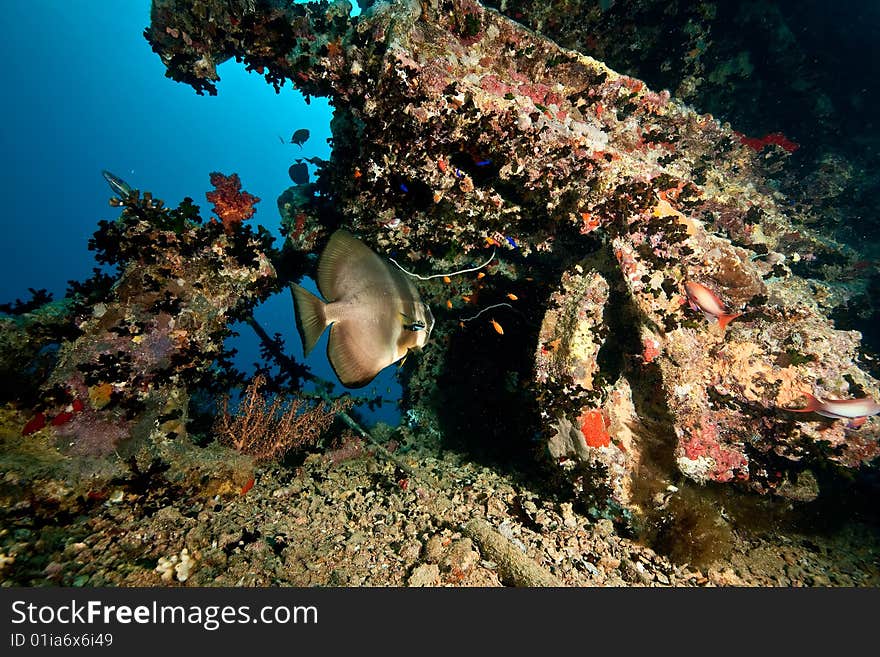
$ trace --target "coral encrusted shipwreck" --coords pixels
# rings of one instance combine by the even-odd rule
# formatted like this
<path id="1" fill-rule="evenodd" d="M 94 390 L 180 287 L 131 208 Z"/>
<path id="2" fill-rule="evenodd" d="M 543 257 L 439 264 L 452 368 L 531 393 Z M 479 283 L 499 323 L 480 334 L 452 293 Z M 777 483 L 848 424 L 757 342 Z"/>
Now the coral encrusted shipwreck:
<path id="1" fill-rule="evenodd" d="M 21 407 L 30 408 L 31 417 L 20 431 L 25 440 L 16 447 L 3 445 L 11 456 L 17 449 L 38 450 L 41 444 L 51 456 L 55 445 L 72 463 L 66 470 L 81 468 L 87 490 L 99 497 L 110 478 L 126 476 L 126 467 L 137 476 L 174 464 L 170 477 L 215 490 L 218 485 L 241 487 L 250 475 L 250 462 L 195 448 L 186 438 L 192 423 L 193 395 L 215 393 L 236 382 L 224 344 L 231 322 L 241 319 L 273 289 L 277 275 L 270 260 L 272 237 L 240 223 L 251 215 L 256 198 L 238 190 L 238 179 L 215 173 L 211 177 L 217 189 L 209 194 L 219 218 L 205 222 L 190 198 L 171 209 L 147 192 L 132 191 L 126 199 L 112 198 L 110 204 L 122 209 L 116 221 L 102 221 L 90 244 L 99 262 L 117 270 L 109 274 L 99 270 L 85 283 L 72 283 L 66 299 L 0 320 L 0 338 L 4 347 L 4 378 L 28 375 L 14 395 Z M 208 483 L 198 461 L 213 462 L 220 476 Z M 34 477 L 35 485 L 48 471 Z"/>
<path id="2" fill-rule="evenodd" d="M 338 225 L 346 225 L 372 246 L 424 274 L 468 268 L 496 253 L 484 276 L 473 273 L 451 280 L 419 283 L 425 297 L 437 310 L 436 336 L 409 376 L 407 402 L 417 413 L 476 441 L 537 439 L 556 465 L 599 478 L 611 499 L 624 507 L 635 505 L 634 482 L 664 461 L 695 482 L 730 482 L 757 492 L 783 492 L 789 480 L 809 469 L 868 467 L 879 454 L 877 417 L 853 431 L 844 422 L 785 410 L 805 405 L 805 392 L 833 398 L 880 397 L 878 381 L 859 365 L 860 334 L 836 329 L 829 317 L 846 293 L 822 280 L 821 262 L 853 260 L 845 248 L 810 232 L 765 180 L 761 160 L 730 127 L 579 52 L 568 50 L 471 0 L 439 0 L 362 3 L 363 14 L 351 18 L 348 2 L 325 3 L 154 0 L 147 38 L 167 67 L 167 75 L 202 92 L 216 93 L 217 65 L 234 57 L 278 88 L 288 82 L 308 96 L 328 96 L 333 106 L 333 153 L 306 194 L 288 190 L 279 201 L 290 251 L 314 251 Z M 684 281 L 698 282 L 714 291 L 730 312 L 743 312 L 725 330 L 686 303 Z M 481 309 L 506 303 L 469 322 Z"/>

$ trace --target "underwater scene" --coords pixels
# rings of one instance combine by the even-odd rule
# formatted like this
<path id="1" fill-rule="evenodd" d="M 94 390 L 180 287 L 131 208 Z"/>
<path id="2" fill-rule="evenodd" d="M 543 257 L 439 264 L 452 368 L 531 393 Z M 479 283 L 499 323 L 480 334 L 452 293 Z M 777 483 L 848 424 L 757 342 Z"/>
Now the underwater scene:
<path id="1" fill-rule="evenodd" d="M 674 0 L 358 0 L 161 0 L 70 2 L 10 0 L 3 9 L 11 29 L 3 43 L 5 198 L 0 311 L 0 580 L 3 586 L 280 586 L 873 587 L 880 584 L 880 298 L 880 87 L 880 5 L 873 2 Z"/>

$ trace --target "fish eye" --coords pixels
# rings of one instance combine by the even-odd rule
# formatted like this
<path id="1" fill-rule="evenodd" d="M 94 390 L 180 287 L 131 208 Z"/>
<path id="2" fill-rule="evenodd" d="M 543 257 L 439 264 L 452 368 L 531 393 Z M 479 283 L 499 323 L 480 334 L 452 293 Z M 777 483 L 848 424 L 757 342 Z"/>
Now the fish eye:
<path id="1" fill-rule="evenodd" d="M 410 322 L 411 317 L 404 313 L 400 313 L 401 317 L 405 320 L 403 324 L 403 329 L 415 332 L 423 330 L 427 327 L 424 322 L 413 318 Z"/>

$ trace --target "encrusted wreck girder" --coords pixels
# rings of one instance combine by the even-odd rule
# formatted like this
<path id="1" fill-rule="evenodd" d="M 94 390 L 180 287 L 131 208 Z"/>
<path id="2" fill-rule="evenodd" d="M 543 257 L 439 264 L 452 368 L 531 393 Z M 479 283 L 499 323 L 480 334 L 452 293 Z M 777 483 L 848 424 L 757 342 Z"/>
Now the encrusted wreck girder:
<path id="1" fill-rule="evenodd" d="M 103 263 L 118 265 L 118 276 L 88 281 L 70 303 L 68 338 L 60 343 L 56 359 L 41 386 L 40 409 L 23 433 L 29 433 L 51 423 L 68 452 L 92 456 L 120 455 L 153 458 L 155 448 L 168 449 L 172 439 L 188 433 L 190 393 L 208 388 L 227 355 L 223 341 L 230 325 L 270 293 L 277 275 L 267 255 L 271 243 L 264 236 L 238 224 L 228 233 L 217 219 L 203 223 L 189 198 L 175 210 L 165 208 L 147 193 L 141 198 L 137 189 L 124 201 L 113 198 L 110 205 L 124 206 L 121 216 L 113 222 L 103 222 L 91 243 Z M 243 203 L 250 208 L 259 199 L 243 194 Z"/>
<path id="2" fill-rule="evenodd" d="M 878 383 L 856 365 L 859 334 L 835 330 L 816 297 L 818 288 L 791 272 L 791 262 L 808 262 L 830 252 L 843 261 L 839 248 L 794 225 L 773 189 L 764 186 L 754 153 L 727 127 L 581 53 L 567 50 L 470 0 L 378 3 L 351 19 L 348 2 L 294 5 L 284 2 L 154 0 L 148 39 L 168 67 L 168 75 L 201 91 L 215 92 L 216 64 L 234 56 L 278 87 L 287 81 L 307 95 L 328 95 L 335 108 L 332 158 L 320 171 L 315 202 L 302 194 L 286 204 L 285 229 L 294 248 L 313 250 L 334 227 L 344 223 L 377 250 L 396 253 L 413 267 L 441 271 L 469 266 L 496 248 L 493 280 L 474 283 L 483 306 L 510 286 L 542 275 L 552 291 L 562 272 L 592 252 L 611 252 L 634 314 L 631 329 L 644 349 L 631 355 L 663 377 L 660 391 L 676 437 L 675 455 L 681 472 L 699 481 L 741 481 L 762 492 L 775 489 L 788 467 L 800 469 L 813 458 L 855 467 L 877 457 L 878 420 L 871 418 L 858 432 L 816 416 L 788 413 L 809 391 L 834 398 L 879 395 Z M 582 388 L 564 371 L 538 391 L 543 416 L 575 426 L 585 410 Z M 434 281 L 423 286 L 426 297 L 440 307 L 432 357 L 415 378 L 436 376 L 442 342 L 456 332 L 463 299 L 449 300 L 450 314 L 442 311 L 449 289 Z M 746 312 L 724 331 L 685 304 L 683 282 L 696 281 L 712 289 L 730 310 Z M 533 354 L 549 293 L 535 294 L 520 304 Z M 616 378 L 594 391 L 593 409 L 604 407 Z M 637 366 L 626 375 L 631 386 L 640 385 Z M 598 362 L 584 362 L 581 371 L 596 371 Z M 541 429 L 550 436 L 557 425 L 549 422 Z"/>

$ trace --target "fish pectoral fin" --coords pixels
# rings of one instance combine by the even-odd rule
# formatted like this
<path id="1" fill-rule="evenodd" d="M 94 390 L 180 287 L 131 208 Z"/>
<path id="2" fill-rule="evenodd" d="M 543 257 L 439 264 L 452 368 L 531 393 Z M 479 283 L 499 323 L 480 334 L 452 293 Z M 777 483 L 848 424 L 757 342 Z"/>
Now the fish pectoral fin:
<path id="1" fill-rule="evenodd" d="M 320 299 L 310 292 L 298 285 L 292 284 L 291 290 L 296 306 L 297 327 L 302 338 L 304 350 L 306 357 L 311 352 L 317 343 L 327 324 L 325 310 L 326 304 Z"/>

